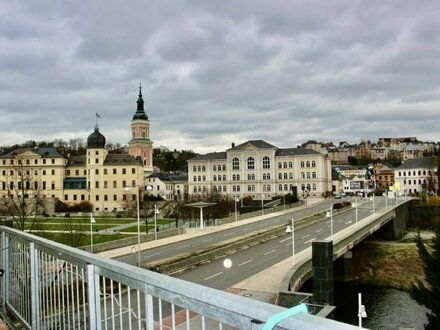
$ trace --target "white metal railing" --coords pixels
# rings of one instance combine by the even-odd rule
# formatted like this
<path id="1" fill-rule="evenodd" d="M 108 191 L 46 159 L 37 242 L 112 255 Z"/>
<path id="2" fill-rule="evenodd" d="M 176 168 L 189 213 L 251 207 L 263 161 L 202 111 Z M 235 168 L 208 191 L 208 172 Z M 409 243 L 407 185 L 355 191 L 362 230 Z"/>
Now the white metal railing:
<path id="1" fill-rule="evenodd" d="M 12 328 L 43 329 L 218 329 L 261 329 L 270 318 L 286 311 L 284 308 L 184 281 L 108 259 L 6 227 L 0 227 L 1 237 L 1 248 L 0 269 L 4 270 L 0 283 L 0 312 Z M 278 323 L 275 329 L 355 329 L 349 325 L 307 314 L 299 314 Z"/>

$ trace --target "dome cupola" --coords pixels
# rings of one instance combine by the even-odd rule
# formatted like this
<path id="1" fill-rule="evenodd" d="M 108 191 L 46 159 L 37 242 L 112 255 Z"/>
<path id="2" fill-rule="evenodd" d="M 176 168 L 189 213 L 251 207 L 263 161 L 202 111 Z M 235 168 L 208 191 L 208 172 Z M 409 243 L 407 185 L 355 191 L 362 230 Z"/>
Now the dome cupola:
<path id="1" fill-rule="evenodd" d="M 99 132 L 99 128 L 96 126 L 94 131 L 92 134 L 91 133 L 87 139 L 87 146 L 90 150 L 91 149 L 105 148 L 106 140 L 104 136 L 104 135 Z"/>

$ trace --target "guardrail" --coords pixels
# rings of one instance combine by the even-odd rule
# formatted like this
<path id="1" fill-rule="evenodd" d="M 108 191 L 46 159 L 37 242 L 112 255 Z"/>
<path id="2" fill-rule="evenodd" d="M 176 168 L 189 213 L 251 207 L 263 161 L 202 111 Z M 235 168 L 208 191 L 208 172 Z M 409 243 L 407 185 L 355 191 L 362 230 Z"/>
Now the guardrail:
<path id="1" fill-rule="evenodd" d="M 36 330 L 45 329 L 166 329 L 170 328 L 221 329 L 228 327 L 240 329 L 262 329 L 267 321 L 285 311 L 282 307 L 272 305 L 163 275 L 95 255 L 29 234 L 5 227 L 0 227 L 1 237 L 0 253 L 0 268 L 4 271 L 0 281 L 0 314 L 12 329 L 23 328 Z M 356 329 L 352 326 L 307 314 L 297 314 L 280 322 L 274 329 Z"/>

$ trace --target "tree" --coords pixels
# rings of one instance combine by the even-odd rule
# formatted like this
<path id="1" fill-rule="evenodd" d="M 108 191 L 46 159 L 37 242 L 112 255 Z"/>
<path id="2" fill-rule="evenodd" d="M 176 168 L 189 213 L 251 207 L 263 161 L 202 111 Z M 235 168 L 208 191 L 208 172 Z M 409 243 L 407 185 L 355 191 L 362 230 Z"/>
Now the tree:
<path id="1" fill-rule="evenodd" d="M 6 193 L 0 200 L 0 208 L 3 214 L 12 218 L 15 227 L 23 232 L 27 224 L 29 231 L 32 231 L 36 222 L 37 214 L 42 214 L 45 210 L 45 199 L 42 194 L 39 183 L 36 178 L 33 177 L 34 171 L 27 165 L 24 164 L 29 160 L 24 157 L 17 156 L 15 164 L 11 169 L 7 171 L 7 175 L 5 175 L 3 184 L 6 189 Z"/>
<path id="2" fill-rule="evenodd" d="M 423 242 L 419 234 L 416 239 L 416 243 L 419 255 L 423 263 L 424 279 L 416 281 L 412 286 L 410 292 L 411 297 L 419 303 L 426 307 L 431 311 L 427 313 L 428 322 L 425 326 L 425 329 L 440 329 L 440 247 L 440 225 L 436 230 L 436 234 L 432 244 L 431 249 L 428 249 Z"/>

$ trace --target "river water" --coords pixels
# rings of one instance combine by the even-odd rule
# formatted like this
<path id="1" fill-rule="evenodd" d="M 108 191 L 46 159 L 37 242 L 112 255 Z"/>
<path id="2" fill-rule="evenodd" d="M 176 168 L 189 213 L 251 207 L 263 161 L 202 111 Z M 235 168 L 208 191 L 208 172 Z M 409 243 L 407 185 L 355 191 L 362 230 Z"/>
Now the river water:
<path id="1" fill-rule="evenodd" d="M 411 298 L 407 292 L 399 290 L 362 285 L 356 285 L 348 283 L 335 283 L 335 303 L 337 307 L 335 314 L 335 319 L 347 323 L 358 325 L 358 292 L 362 292 L 362 303 L 366 306 L 367 317 L 362 322 L 363 327 L 371 329 L 382 329 L 386 330 L 397 329 L 423 329 L 423 324 L 427 322 L 426 314 L 427 309 L 419 305 Z"/>

